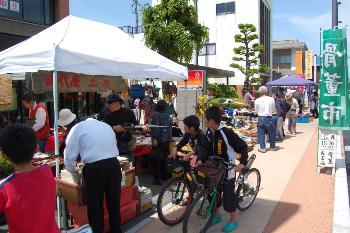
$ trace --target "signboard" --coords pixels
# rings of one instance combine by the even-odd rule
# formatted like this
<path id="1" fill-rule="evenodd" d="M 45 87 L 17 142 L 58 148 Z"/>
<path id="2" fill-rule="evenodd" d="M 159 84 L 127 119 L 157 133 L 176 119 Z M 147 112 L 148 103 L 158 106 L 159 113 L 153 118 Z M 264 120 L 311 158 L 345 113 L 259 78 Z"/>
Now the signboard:
<path id="1" fill-rule="evenodd" d="M 0 0 L 0 15 L 5 16 L 6 16 L 18 19 L 22 19 L 22 11 L 21 6 L 22 8 L 22 4 L 21 0 Z"/>
<path id="2" fill-rule="evenodd" d="M 313 79 L 312 70 L 313 64 L 313 60 L 312 51 L 310 50 L 305 52 L 305 78 L 308 79 Z"/>
<path id="3" fill-rule="evenodd" d="M 295 58 L 296 74 L 297 75 L 302 75 L 303 73 L 303 55 L 302 51 L 296 51 Z"/>
<path id="4" fill-rule="evenodd" d="M 108 91 L 112 90 L 118 92 L 123 92 L 126 86 L 125 80 L 120 77 L 100 76 L 94 76 L 81 74 L 61 72 L 58 72 L 58 88 L 59 92 L 63 93 L 72 92 L 101 92 Z M 47 92 L 52 92 L 53 78 L 53 73 L 41 71 L 42 72 L 34 73 L 32 75 L 32 87 L 33 93 L 37 94 L 41 94 Z"/>
<path id="5" fill-rule="evenodd" d="M 331 131 L 319 130 L 319 142 L 318 155 L 317 164 L 319 168 L 329 167 L 331 168 L 335 167 L 335 161 L 338 156 L 339 158 L 339 156 L 341 152 L 340 137 L 337 133 L 337 131 Z"/>
<path id="6" fill-rule="evenodd" d="M 320 104 L 319 125 L 321 128 L 336 129 L 348 129 L 350 126 L 350 101 L 348 93 L 349 89 L 349 83 L 347 67 L 347 54 L 346 50 L 347 48 L 346 31 L 342 29 L 337 29 L 333 30 L 327 30 L 323 31 L 322 58 L 322 67 L 320 85 Z"/>
<path id="7" fill-rule="evenodd" d="M 0 105 L 8 105 L 12 103 L 12 95 L 13 97 L 12 90 L 12 78 L 8 75 L 0 75 Z"/>
<path id="8" fill-rule="evenodd" d="M 4 105 L 0 105 L 0 112 L 9 111 L 16 110 L 17 108 L 17 95 L 16 88 L 12 88 L 12 103 Z"/>
<path id="9" fill-rule="evenodd" d="M 203 83 L 204 71 L 202 70 L 190 70 L 188 71 L 187 90 L 202 90 L 203 88 Z M 178 81 L 177 84 L 179 90 L 185 90 L 186 88 L 186 81 Z"/>

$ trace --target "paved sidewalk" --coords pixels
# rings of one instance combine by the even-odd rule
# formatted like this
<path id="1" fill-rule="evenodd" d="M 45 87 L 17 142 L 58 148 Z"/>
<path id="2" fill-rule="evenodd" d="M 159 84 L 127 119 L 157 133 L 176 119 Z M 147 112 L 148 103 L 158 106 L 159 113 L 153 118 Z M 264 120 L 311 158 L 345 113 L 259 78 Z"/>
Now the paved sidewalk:
<path id="1" fill-rule="evenodd" d="M 298 124 L 297 129 L 299 133 L 296 137 L 289 136 L 283 143 L 279 143 L 280 150 L 264 154 L 254 151 L 257 155 L 257 159 L 254 166 L 260 170 L 262 177 L 261 190 L 253 206 L 245 212 L 239 212 L 239 216 L 240 228 L 234 232 L 241 233 L 281 232 L 285 233 L 292 232 L 330 232 L 331 223 L 326 222 L 321 226 L 326 227 L 324 231 L 305 231 L 300 228 L 289 231 L 285 226 L 291 226 L 295 223 L 301 225 L 317 225 L 318 221 L 322 221 L 330 215 L 329 219 L 332 219 L 332 206 L 324 203 L 325 199 L 333 203 L 332 195 L 333 191 L 333 178 L 329 176 L 324 179 L 325 175 L 320 176 L 316 175 L 316 158 L 317 138 L 316 136 L 317 122 L 313 122 L 308 124 Z M 160 232 L 175 233 L 182 232 L 182 225 L 171 227 L 166 226 L 160 222 L 157 215 L 153 215 L 146 225 L 136 231 L 128 231 L 142 233 Z M 224 222 L 208 229 L 208 233 L 220 232 L 228 219 L 228 215 L 224 214 Z M 299 219 L 304 219 L 306 214 L 308 218 L 313 219 L 315 211 L 321 213 L 315 216 L 315 221 L 306 221 L 300 222 Z M 311 202 L 313 206 L 323 206 L 319 209 L 313 208 L 307 211 Z M 317 196 L 325 196 L 325 190 L 331 191 L 326 194 L 326 198 L 317 198 Z M 293 200 L 293 192 L 300 192 Z M 307 201 L 303 200 L 303 193 L 307 194 Z M 324 218 L 316 219 L 323 214 L 325 214 Z M 319 186 L 324 188 L 318 189 L 314 189 Z M 312 182 L 309 187 L 308 182 Z M 302 181 L 305 176 L 305 182 Z"/>

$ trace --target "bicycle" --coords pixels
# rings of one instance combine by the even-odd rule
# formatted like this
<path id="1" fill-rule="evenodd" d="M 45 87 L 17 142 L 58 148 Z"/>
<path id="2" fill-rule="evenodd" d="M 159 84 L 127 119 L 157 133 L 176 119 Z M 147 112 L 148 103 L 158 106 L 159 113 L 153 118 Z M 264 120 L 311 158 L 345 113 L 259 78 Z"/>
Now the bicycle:
<path id="1" fill-rule="evenodd" d="M 208 159 L 214 162 L 224 171 L 219 181 L 211 186 L 206 182 L 200 182 L 200 186 L 202 186 L 201 192 L 197 194 L 196 198 L 193 201 L 183 221 L 183 233 L 205 233 L 209 228 L 219 203 L 221 202 L 221 194 L 218 190 L 223 190 L 224 182 L 225 184 L 227 174 L 230 170 L 234 169 L 235 165 L 224 161 L 223 158 L 217 156 L 213 156 Z M 261 176 L 259 170 L 251 167 L 257 155 L 252 155 L 249 159 L 247 164 L 237 178 L 237 187 L 234 194 L 238 197 L 238 210 L 245 211 L 253 204 L 260 189 Z M 256 175 L 256 184 L 252 187 L 248 181 L 248 177 Z M 196 177 L 201 178 L 208 178 L 201 172 L 197 172 Z"/>
<path id="2" fill-rule="evenodd" d="M 194 180 L 194 175 L 193 174 L 194 168 L 191 167 L 189 161 L 185 161 L 181 158 L 177 157 L 177 161 L 168 161 L 176 167 L 172 171 L 172 179 L 165 184 L 162 188 L 158 196 L 157 205 L 157 211 L 159 218 L 163 223 L 167 225 L 172 226 L 176 225 L 183 221 L 185 216 L 197 190 L 197 185 Z M 180 153 L 186 154 L 189 152 L 181 150 Z"/>

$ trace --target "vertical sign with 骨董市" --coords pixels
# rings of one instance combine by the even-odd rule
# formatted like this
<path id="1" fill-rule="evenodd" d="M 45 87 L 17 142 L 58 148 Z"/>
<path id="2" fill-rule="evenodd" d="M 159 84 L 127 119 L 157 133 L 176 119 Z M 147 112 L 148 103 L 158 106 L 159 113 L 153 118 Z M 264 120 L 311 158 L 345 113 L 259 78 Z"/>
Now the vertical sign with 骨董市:
<path id="1" fill-rule="evenodd" d="M 301 51 L 296 51 L 295 58 L 295 62 L 296 70 L 295 72 L 296 76 L 301 75 L 303 75 L 303 52 Z"/>
<path id="2" fill-rule="evenodd" d="M 327 30 L 323 31 L 323 37 L 322 68 L 320 86 L 320 110 L 319 125 L 321 128 L 334 129 L 342 129 L 350 127 L 350 104 L 348 92 L 349 89 L 347 67 L 347 56 L 346 49 L 347 45 L 346 36 L 346 31 L 343 29 L 336 29 L 332 30 Z"/>
<path id="3" fill-rule="evenodd" d="M 318 158 L 318 170 L 323 167 L 332 167 L 334 172 L 336 158 L 341 154 L 340 137 L 338 130 L 341 129 L 349 129 L 350 125 L 350 101 L 348 92 L 349 88 L 349 83 L 347 65 L 347 48 L 346 29 L 331 29 L 323 31 L 322 36 L 322 52 L 322 66 L 320 83 L 319 118 Z"/>
<path id="4" fill-rule="evenodd" d="M 305 52 L 305 78 L 308 79 L 312 79 L 313 77 L 312 71 L 313 61 L 312 51 L 310 50 L 309 50 Z"/>

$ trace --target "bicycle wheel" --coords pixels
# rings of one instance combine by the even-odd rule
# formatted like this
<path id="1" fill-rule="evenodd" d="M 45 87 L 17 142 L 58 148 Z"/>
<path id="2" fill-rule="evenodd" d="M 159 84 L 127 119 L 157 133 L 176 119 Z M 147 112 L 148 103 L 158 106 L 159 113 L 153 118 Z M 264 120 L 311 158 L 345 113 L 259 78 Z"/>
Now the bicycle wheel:
<path id="1" fill-rule="evenodd" d="M 200 192 L 196 197 L 192 203 L 185 217 L 183 224 L 183 233 L 205 233 L 208 229 L 209 228 L 216 209 L 216 204 L 217 206 L 216 200 L 213 200 L 213 205 L 210 212 L 209 213 L 211 202 L 212 204 L 211 198 L 208 198 L 208 194 L 204 192 Z"/>
<path id="2" fill-rule="evenodd" d="M 243 183 L 243 184 L 239 185 L 236 192 L 236 196 L 238 197 L 238 206 L 239 210 L 244 211 L 248 209 L 253 203 L 255 200 L 260 188 L 261 179 L 261 175 L 258 169 L 254 168 L 252 168 L 246 175 L 245 174 L 246 178 Z"/>
<path id="3" fill-rule="evenodd" d="M 157 212 L 160 219 L 164 224 L 171 226 L 177 225 L 183 220 L 193 198 L 193 194 L 189 185 L 185 180 L 181 179 L 177 179 L 175 180 L 171 180 L 164 186 L 162 188 L 159 194 L 157 202 Z"/>

